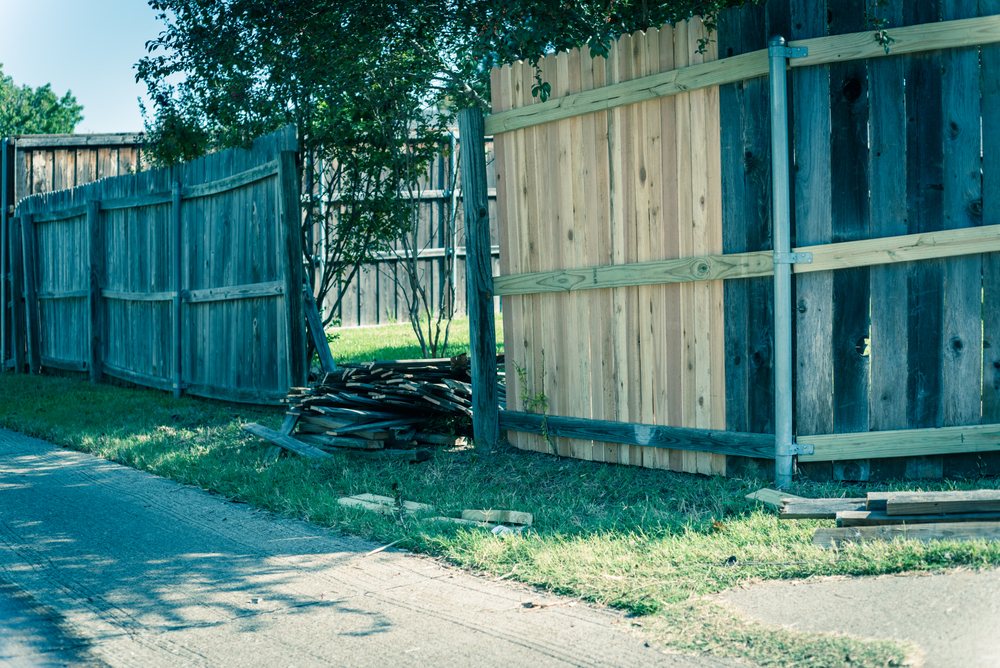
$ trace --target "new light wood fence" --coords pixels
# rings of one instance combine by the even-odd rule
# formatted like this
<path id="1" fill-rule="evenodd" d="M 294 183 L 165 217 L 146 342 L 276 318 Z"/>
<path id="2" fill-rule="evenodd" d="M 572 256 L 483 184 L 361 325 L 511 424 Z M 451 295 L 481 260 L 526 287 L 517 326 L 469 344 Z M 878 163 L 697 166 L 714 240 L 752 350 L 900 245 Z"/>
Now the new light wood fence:
<path id="1" fill-rule="evenodd" d="M 73 189 L 32 196 L 19 202 L 10 232 L 15 296 L 23 294 L 23 308 L 14 308 L 15 344 L 23 331 L 24 348 L 16 345 L 15 369 L 46 367 L 87 372 L 95 379 L 103 374 L 141 385 L 236 401 L 274 403 L 285 396 L 290 385 L 304 385 L 306 372 L 299 192 L 293 127 L 256 140 L 251 148 L 223 151 L 174 168 L 108 178 Z"/>
<path id="2" fill-rule="evenodd" d="M 552 99 L 542 104 L 529 93 L 535 73 L 519 62 L 493 71 L 493 108 L 485 128 L 495 139 L 502 272 L 493 285 L 504 301 L 509 409 L 499 420 L 517 446 L 585 458 L 708 473 L 731 470 L 746 460 L 726 455 L 765 456 L 774 439 L 770 114 L 766 43 L 772 33 L 788 36 L 809 55 L 789 60 L 793 156 L 793 251 L 813 253 L 812 264 L 794 264 L 796 434 L 815 451 L 798 459 L 813 477 L 937 476 L 996 465 L 983 452 L 1000 450 L 1000 301 L 1000 264 L 1000 140 L 989 130 L 1000 122 L 1000 2 L 960 3 L 894 3 L 889 56 L 864 27 L 864 6 L 855 0 L 807 3 L 772 0 L 765 6 L 723 12 L 716 42 L 699 52 L 704 30 L 698 19 L 619 39 L 607 59 L 591 59 L 586 49 L 543 58 L 541 76 L 553 86 Z M 940 454 L 966 453 L 947 468 Z"/>

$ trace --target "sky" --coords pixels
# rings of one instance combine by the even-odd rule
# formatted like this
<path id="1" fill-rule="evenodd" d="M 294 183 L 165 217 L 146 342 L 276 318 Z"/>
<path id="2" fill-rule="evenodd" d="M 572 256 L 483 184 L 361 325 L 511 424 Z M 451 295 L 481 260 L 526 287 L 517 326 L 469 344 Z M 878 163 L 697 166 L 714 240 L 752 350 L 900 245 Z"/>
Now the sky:
<path id="1" fill-rule="evenodd" d="M 144 126 L 137 98 L 142 97 L 148 109 L 153 110 L 145 95 L 145 85 L 136 83 L 133 65 L 146 54 L 145 43 L 158 35 L 164 27 L 145 0 L 0 0 L 0 24 L 4 28 L 0 46 L 0 60 L 4 74 L 10 76 L 18 86 L 26 84 L 34 88 L 50 82 L 57 96 L 62 97 L 69 89 L 83 107 L 83 119 L 76 127 L 76 133 L 140 132 Z"/>

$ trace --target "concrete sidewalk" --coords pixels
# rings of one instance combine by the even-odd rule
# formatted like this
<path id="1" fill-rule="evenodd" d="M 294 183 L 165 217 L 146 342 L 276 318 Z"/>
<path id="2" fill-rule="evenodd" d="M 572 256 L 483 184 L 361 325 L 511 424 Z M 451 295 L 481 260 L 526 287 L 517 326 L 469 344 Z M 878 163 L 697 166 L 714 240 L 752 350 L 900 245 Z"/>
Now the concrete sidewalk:
<path id="1" fill-rule="evenodd" d="M 463 666 L 659 666 L 701 668 L 742 665 L 735 662 L 664 654 L 617 630 L 618 613 L 581 604 L 527 610 L 522 604 L 560 601 L 504 582 L 491 582 L 444 566 L 430 558 L 391 550 L 363 557 L 378 544 L 335 536 L 303 523 L 281 519 L 160 478 L 0 429 L 0 609 L 18 613 L 0 632 L 0 664 L 15 666 L 81 665 L 140 666 Z"/>

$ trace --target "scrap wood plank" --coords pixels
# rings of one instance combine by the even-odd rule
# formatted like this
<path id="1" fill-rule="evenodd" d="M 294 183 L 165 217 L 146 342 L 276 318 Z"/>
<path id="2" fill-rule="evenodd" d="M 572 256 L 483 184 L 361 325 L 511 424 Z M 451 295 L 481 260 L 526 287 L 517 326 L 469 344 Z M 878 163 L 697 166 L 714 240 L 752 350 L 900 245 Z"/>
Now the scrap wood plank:
<path id="1" fill-rule="evenodd" d="M 494 529 L 497 525 L 486 522 L 470 520 L 459 518 L 445 517 L 441 517 L 435 517 L 427 518 L 427 521 L 442 522 L 446 522 L 463 525 L 481 527 L 479 528 Z"/>
<path id="2" fill-rule="evenodd" d="M 779 509 L 782 505 L 782 500 L 788 499 L 793 500 L 799 500 L 803 498 L 783 492 L 779 490 L 764 488 L 750 494 L 745 495 L 745 498 L 752 501 L 757 501 Z"/>
<path id="3" fill-rule="evenodd" d="M 514 524 L 529 525 L 533 524 L 533 517 L 531 513 L 517 511 L 501 510 L 467 510 L 462 511 L 462 519 L 483 522 Z"/>
<path id="4" fill-rule="evenodd" d="M 398 507 L 394 498 L 390 497 L 366 493 L 338 499 L 338 504 L 350 507 L 359 507 L 378 512 L 387 513 L 393 513 Z M 411 512 L 430 511 L 435 509 L 430 505 L 411 501 L 403 501 L 402 507 L 406 510 Z"/>
<path id="5" fill-rule="evenodd" d="M 874 510 L 863 510 L 859 511 L 841 511 L 836 514 L 837 527 L 888 525 L 986 521 L 1000 521 L 1000 512 L 989 512 L 959 513 L 939 515 L 890 515 L 884 511 Z"/>
<path id="6" fill-rule="evenodd" d="M 974 490 L 970 491 L 934 492 L 899 492 L 889 494 L 886 500 L 886 510 L 889 515 L 922 515 L 947 513 L 994 512 L 1000 511 L 1000 490 Z"/>
<path id="7" fill-rule="evenodd" d="M 384 447 L 383 441 L 366 439 L 335 436 L 324 434 L 302 434 L 301 437 L 309 442 L 328 447 L 341 448 L 353 448 L 367 450 L 378 450 Z"/>
<path id="8" fill-rule="evenodd" d="M 348 456 L 363 459 L 394 459 L 402 461 L 415 462 L 427 461 L 433 457 L 433 453 L 428 450 L 414 449 L 416 450 L 392 450 L 370 451 L 347 451 Z"/>
<path id="9" fill-rule="evenodd" d="M 888 497 L 893 492 L 868 492 L 866 500 L 866 510 L 879 510 L 883 511 L 886 510 L 886 501 Z"/>
<path id="10" fill-rule="evenodd" d="M 250 423 L 242 426 L 242 430 L 303 456 L 313 458 L 323 458 L 330 457 L 331 455 L 294 438 L 280 433 L 255 423 Z"/>
<path id="11" fill-rule="evenodd" d="M 912 525 L 893 525 L 820 528 L 814 533 L 813 544 L 826 548 L 835 548 L 846 542 L 890 541 L 897 538 L 927 542 L 934 540 L 977 540 L 996 541 L 1000 540 L 1000 522 L 992 522 L 942 523 L 935 523 Z"/>
<path id="12" fill-rule="evenodd" d="M 782 506 L 780 510 L 779 519 L 834 519 L 838 511 L 857 511 L 865 509 L 865 499 L 861 498 L 797 499 L 786 498 L 782 499 Z"/>

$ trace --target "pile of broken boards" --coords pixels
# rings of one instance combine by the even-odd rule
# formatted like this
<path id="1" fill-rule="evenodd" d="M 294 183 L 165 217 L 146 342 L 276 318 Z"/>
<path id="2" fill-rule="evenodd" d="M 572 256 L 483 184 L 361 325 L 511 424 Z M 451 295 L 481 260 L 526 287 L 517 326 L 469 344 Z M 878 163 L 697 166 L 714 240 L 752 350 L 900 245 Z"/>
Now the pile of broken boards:
<path id="1" fill-rule="evenodd" d="M 401 501 L 391 497 L 369 494 L 360 494 L 338 499 L 338 503 L 343 506 L 357 508 L 367 511 L 395 516 L 401 513 L 412 515 L 423 515 L 422 520 L 432 522 L 440 522 L 487 529 L 496 534 L 513 532 L 522 533 L 532 525 L 533 517 L 531 513 L 508 510 L 463 510 L 461 518 L 435 516 L 436 510 L 431 505 L 410 501 Z"/>
<path id="2" fill-rule="evenodd" d="M 941 540 L 1000 540 L 1000 490 L 976 490 L 943 492 L 869 492 L 866 498 L 807 499 L 785 495 L 781 500 L 779 519 L 836 519 L 837 528 L 818 528 L 814 534 L 813 543 L 826 548 L 834 548 L 845 542 L 887 541 L 898 537 L 922 541 Z"/>
<path id="3" fill-rule="evenodd" d="M 278 440 L 273 432 L 257 425 L 246 425 L 244 429 L 289 450 L 308 456 L 333 452 L 345 452 L 368 458 L 395 458 L 410 461 L 422 461 L 432 456 L 431 448 L 466 445 L 466 438 L 460 433 L 468 431 L 473 407 L 468 358 L 465 354 L 451 358 L 346 364 L 335 372 L 326 374 L 322 382 L 314 387 L 292 388 L 286 400 L 290 407 Z"/>

